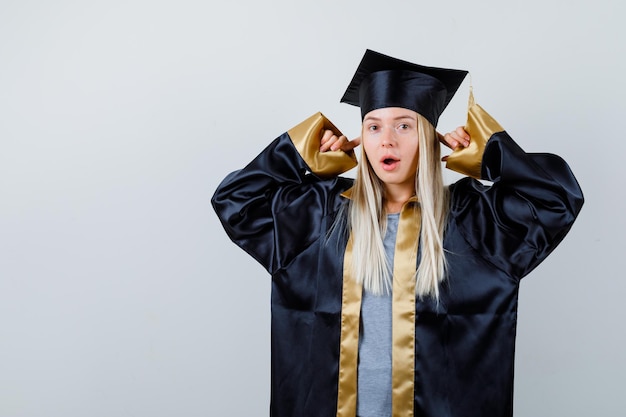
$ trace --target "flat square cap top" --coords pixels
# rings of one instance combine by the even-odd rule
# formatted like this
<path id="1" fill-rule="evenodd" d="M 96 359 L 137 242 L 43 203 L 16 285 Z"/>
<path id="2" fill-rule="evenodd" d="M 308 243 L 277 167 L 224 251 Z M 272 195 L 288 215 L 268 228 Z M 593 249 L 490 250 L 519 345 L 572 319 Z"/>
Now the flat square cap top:
<path id="1" fill-rule="evenodd" d="M 401 107 L 415 111 L 426 118 L 435 127 L 439 117 L 454 95 L 467 74 L 468 71 L 424 66 L 397 59 L 368 49 L 362 59 L 353 78 L 341 100 L 343 102 L 360 107 L 362 119 L 371 111 L 379 108 L 390 107 Z"/>

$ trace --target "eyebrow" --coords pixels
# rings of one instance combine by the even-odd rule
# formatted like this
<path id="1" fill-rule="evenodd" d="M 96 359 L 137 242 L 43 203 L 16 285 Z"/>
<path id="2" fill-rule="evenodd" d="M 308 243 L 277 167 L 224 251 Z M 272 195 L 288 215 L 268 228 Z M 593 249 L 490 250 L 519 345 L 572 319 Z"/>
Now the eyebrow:
<path id="1" fill-rule="evenodd" d="M 417 120 L 417 119 L 409 115 L 402 115 L 394 118 L 391 120 L 396 121 L 406 119 L 413 121 Z M 363 122 L 371 120 L 374 121 L 380 121 L 381 119 L 382 118 L 371 116 L 367 116 L 363 121 Z"/>

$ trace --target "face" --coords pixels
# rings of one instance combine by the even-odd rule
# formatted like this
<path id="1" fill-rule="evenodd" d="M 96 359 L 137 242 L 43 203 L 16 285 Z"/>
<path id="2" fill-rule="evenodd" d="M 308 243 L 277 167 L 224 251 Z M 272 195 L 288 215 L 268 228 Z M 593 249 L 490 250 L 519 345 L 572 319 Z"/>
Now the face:
<path id="1" fill-rule="evenodd" d="M 387 188 L 391 187 L 405 190 L 412 193 L 415 188 L 415 176 L 418 164 L 418 127 L 417 113 L 411 110 L 394 107 L 373 110 L 366 114 L 363 120 L 362 131 L 362 146 L 374 171 Z"/>

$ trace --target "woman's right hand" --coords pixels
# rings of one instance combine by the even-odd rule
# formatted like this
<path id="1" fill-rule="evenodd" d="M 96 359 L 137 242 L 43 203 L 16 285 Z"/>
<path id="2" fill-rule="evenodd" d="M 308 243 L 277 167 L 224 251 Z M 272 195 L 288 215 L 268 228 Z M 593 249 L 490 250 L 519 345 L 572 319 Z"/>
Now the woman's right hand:
<path id="1" fill-rule="evenodd" d="M 348 140 L 346 136 L 338 136 L 331 130 L 326 129 L 324 132 L 321 141 L 320 152 L 335 151 L 340 150 L 344 152 L 348 152 L 352 150 L 356 147 L 360 145 L 361 141 L 361 137 L 358 137 L 352 140 Z"/>

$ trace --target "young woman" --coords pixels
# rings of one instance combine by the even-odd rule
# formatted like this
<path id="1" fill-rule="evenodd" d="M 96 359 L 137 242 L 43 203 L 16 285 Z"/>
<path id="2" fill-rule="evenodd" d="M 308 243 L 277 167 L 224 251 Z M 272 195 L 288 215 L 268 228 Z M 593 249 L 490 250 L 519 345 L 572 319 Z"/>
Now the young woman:
<path id="1" fill-rule="evenodd" d="M 272 274 L 272 377 L 270 414 L 277 417 L 462 416 L 512 416 L 514 352 L 518 283 L 556 247 L 572 225 L 584 201 L 581 191 L 566 163 L 554 154 L 526 154 L 480 106 L 471 105 L 467 125 L 441 137 L 434 131 L 437 121 L 467 72 L 426 67 L 367 51 L 342 101 L 361 107 L 362 137 L 350 141 L 320 112 L 277 138 L 245 168 L 229 175 L 220 185 L 211 201 L 229 237 L 257 260 Z M 487 186 L 469 176 L 446 188 L 442 182 L 439 141 L 455 149 L 448 159 L 448 167 L 494 183 Z M 353 148 L 362 144 L 362 154 L 355 181 L 338 176 L 356 164 Z"/>

